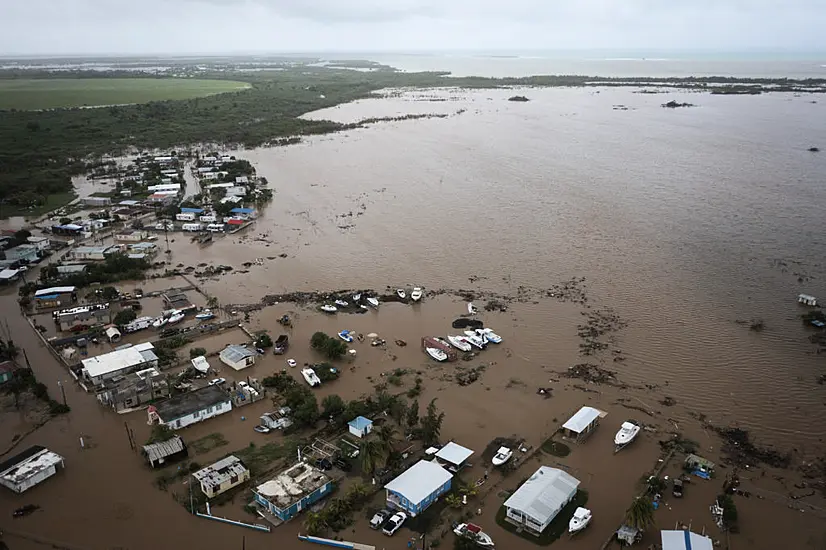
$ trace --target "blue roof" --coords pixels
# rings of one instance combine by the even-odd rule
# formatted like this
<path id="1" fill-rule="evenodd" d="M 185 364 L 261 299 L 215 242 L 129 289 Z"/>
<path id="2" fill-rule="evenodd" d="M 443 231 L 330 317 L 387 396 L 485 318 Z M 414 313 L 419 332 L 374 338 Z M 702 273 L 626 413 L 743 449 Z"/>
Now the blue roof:
<path id="1" fill-rule="evenodd" d="M 254 209 L 250 208 L 235 208 L 230 211 L 232 213 L 236 213 L 249 214 L 254 212 Z"/>
<path id="2" fill-rule="evenodd" d="M 362 430 L 368 426 L 372 425 L 372 420 L 362 416 L 358 416 L 347 424 L 352 427 L 358 430 Z"/>
<path id="3" fill-rule="evenodd" d="M 58 297 L 60 295 L 56 294 L 49 294 L 51 295 L 47 295 L 35 296 L 35 299 L 42 300 L 49 299 L 53 299 Z"/>
<path id="4" fill-rule="evenodd" d="M 183 213 L 197 213 L 199 214 L 204 212 L 204 209 L 199 208 L 183 207 L 179 210 Z"/>

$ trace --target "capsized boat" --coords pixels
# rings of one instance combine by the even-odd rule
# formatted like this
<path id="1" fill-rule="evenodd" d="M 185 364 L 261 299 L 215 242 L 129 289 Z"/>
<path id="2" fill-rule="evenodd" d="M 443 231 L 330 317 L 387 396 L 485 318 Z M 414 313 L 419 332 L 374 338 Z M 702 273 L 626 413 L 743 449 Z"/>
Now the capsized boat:
<path id="1" fill-rule="evenodd" d="M 493 343 L 498 344 L 502 342 L 502 338 L 491 329 L 489 328 L 476 329 L 477 334 L 483 335 L 488 341 Z"/>
<path id="2" fill-rule="evenodd" d="M 354 339 L 352 335 L 351 336 L 351 331 L 347 330 L 343 330 L 337 334 L 339 337 L 346 342 L 351 343 Z"/>
<path id="3" fill-rule="evenodd" d="M 366 299 L 367 303 L 374 308 L 378 308 L 379 306 L 379 302 L 378 298 L 373 297 L 369 297 L 367 298 Z"/>
<path id="4" fill-rule="evenodd" d="M 464 331 L 465 339 L 471 344 L 479 349 L 485 349 L 487 344 L 487 340 L 480 336 L 473 331 L 467 330 L 469 331 Z"/>
<path id="5" fill-rule="evenodd" d="M 312 387 L 316 387 L 321 385 L 321 382 L 315 371 L 311 368 L 308 367 L 301 370 L 301 373 L 307 383 Z"/>
<path id="6" fill-rule="evenodd" d="M 349 305 L 347 301 L 339 299 L 336 299 L 334 303 L 338 306 L 342 307 L 346 307 Z"/>
<path id="7" fill-rule="evenodd" d="M 634 420 L 630 420 L 623 423 L 620 428 L 615 437 L 615 445 L 618 450 L 628 445 L 636 438 L 642 428 Z"/>
<path id="8" fill-rule="evenodd" d="M 479 526 L 471 523 L 461 523 L 454 528 L 454 532 L 457 536 L 466 538 L 471 540 L 478 546 L 485 548 L 493 548 L 494 544 L 493 541 L 489 535 L 483 532 Z"/>
<path id="9" fill-rule="evenodd" d="M 502 446 L 498 450 L 492 459 L 493 466 L 500 466 L 506 463 L 513 455 L 513 450 L 507 447 Z"/>
<path id="10" fill-rule="evenodd" d="M 172 315 L 168 318 L 167 323 L 168 325 L 175 324 L 181 321 L 185 318 L 185 314 L 182 312 L 177 310 L 172 313 Z"/>
<path id="11" fill-rule="evenodd" d="M 440 349 L 430 347 L 426 347 L 425 350 L 427 354 L 437 361 L 442 362 L 447 361 L 448 357 L 447 353 Z"/>
<path id="12" fill-rule="evenodd" d="M 333 305 L 327 304 L 323 304 L 319 309 L 327 313 L 333 313 L 337 312 L 337 307 Z"/>
<path id="13" fill-rule="evenodd" d="M 448 335 L 447 339 L 452 346 L 462 351 L 467 352 L 471 351 L 472 347 L 471 345 L 464 336 L 460 336 Z"/>
<path id="14" fill-rule="evenodd" d="M 418 287 L 414 287 L 412 291 L 410 296 L 413 301 L 418 301 L 422 298 L 423 294 L 422 288 Z"/>
<path id="15" fill-rule="evenodd" d="M 584 529 L 590 522 L 592 518 L 592 514 L 590 510 L 582 507 L 578 507 L 575 512 L 569 523 L 569 533 L 576 533 Z"/>
<path id="16" fill-rule="evenodd" d="M 478 308 L 472 303 L 468 303 L 467 306 L 467 310 L 469 314 L 474 315 L 478 313 Z"/>
<path id="17" fill-rule="evenodd" d="M 213 319 L 215 316 L 210 309 L 204 309 L 199 313 L 195 315 L 195 318 L 199 320 L 206 320 Z"/>
<path id="18" fill-rule="evenodd" d="M 406 293 L 404 289 L 400 288 L 396 290 L 396 292 L 399 298 L 403 300 L 406 299 Z"/>

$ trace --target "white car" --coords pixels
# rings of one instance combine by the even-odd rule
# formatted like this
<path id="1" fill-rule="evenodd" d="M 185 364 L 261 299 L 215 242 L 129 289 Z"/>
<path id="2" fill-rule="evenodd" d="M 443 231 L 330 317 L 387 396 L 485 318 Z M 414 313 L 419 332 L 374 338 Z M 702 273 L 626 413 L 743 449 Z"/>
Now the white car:
<path id="1" fill-rule="evenodd" d="M 383 527 L 382 531 L 385 535 L 390 536 L 394 535 L 396 531 L 400 528 L 407 518 L 407 515 L 403 512 L 397 512 L 391 517 Z"/>
<path id="2" fill-rule="evenodd" d="M 223 378 L 217 378 L 212 380 L 209 383 L 210 386 L 217 385 L 225 384 L 227 379 Z"/>
<path id="3" fill-rule="evenodd" d="M 287 359 L 287 363 L 289 367 L 296 367 L 297 365 L 297 361 L 293 359 Z"/>
<path id="4" fill-rule="evenodd" d="M 245 388 L 249 387 L 249 384 L 245 381 L 241 381 L 237 383 L 240 388 Z"/>

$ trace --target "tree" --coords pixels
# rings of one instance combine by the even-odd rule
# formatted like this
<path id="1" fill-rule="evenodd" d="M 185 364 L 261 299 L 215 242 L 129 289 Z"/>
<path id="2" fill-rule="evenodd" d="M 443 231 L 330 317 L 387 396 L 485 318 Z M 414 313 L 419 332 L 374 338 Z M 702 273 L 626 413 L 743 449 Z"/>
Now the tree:
<path id="1" fill-rule="evenodd" d="M 364 502 L 367 498 L 371 496 L 371 492 L 368 486 L 362 483 L 356 483 L 349 488 L 344 498 L 349 506 L 353 507 Z"/>
<path id="2" fill-rule="evenodd" d="M 114 325 L 123 326 L 133 321 L 137 318 L 137 314 L 132 308 L 127 308 L 119 311 L 115 316 L 113 320 Z"/>
<path id="3" fill-rule="evenodd" d="M 438 443 L 441 427 L 445 416 L 444 412 L 437 412 L 435 404 L 435 398 L 428 404 L 426 415 L 420 419 L 423 441 L 425 445 L 432 445 Z"/>
<path id="4" fill-rule="evenodd" d="M 207 307 L 213 309 L 217 308 L 219 304 L 219 303 L 218 299 L 214 296 L 210 296 L 207 301 Z"/>
<path id="5" fill-rule="evenodd" d="M 410 405 L 410 407 L 407 412 L 406 419 L 406 423 L 409 430 L 413 430 L 419 423 L 419 404 L 418 400 L 414 400 Z"/>
<path id="6" fill-rule="evenodd" d="M 318 331 L 314 333 L 311 338 L 311 347 L 316 350 L 322 350 L 329 336 L 323 332 Z"/>
<path id="7" fill-rule="evenodd" d="M 339 359 L 341 357 L 347 352 L 347 345 L 344 341 L 333 338 L 322 332 L 317 332 L 312 335 L 310 343 L 312 348 L 324 354 L 328 359 L 333 360 Z"/>
<path id="8" fill-rule="evenodd" d="M 305 514 L 304 525 L 309 535 L 314 536 L 321 534 L 326 526 L 325 518 L 323 512 L 316 512 L 310 511 Z"/>
<path id="9" fill-rule="evenodd" d="M 15 359 L 19 354 L 19 350 L 12 340 L 8 340 L 8 341 L 0 339 L 0 361 L 4 361 L 11 360 Z"/>
<path id="10" fill-rule="evenodd" d="M 396 429 L 392 426 L 387 424 L 383 424 L 376 432 L 379 440 L 384 446 L 388 452 L 392 446 L 395 440 L 396 433 Z"/>
<path id="11" fill-rule="evenodd" d="M 191 348 L 189 351 L 189 355 L 191 359 L 201 356 L 205 356 L 207 352 L 206 348 L 200 347 L 194 347 L 196 348 Z"/>
<path id="12" fill-rule="evenodd" d="M 388 409 L 389 414 L 392 419 L 400 426 L 401 426 L 406 413 L 407 413 L 407 408 L 403 399 L 396 397 L 390 405 Z"/>
<path id="13" fill-rule="evenodd" d="M 100 295 L 103 300 L 114 300 L 119 297 L 119 293 L 117 289 L 111 286 L 106 286 L 100 290 Z"/>
<path id="14" fill-rule="evenodd" d="M 265 349 L 273 346 L 273 342 L 271 337 L 267 333 L 263 332 L 257 335 L 256 347 L 257 346 Z"/>
<path id="15" fill-rule="evenodd" d="M 634 499 L 631 505 L 626 512 L 626 524 L 639 530 L 644 531 L 649 526 L 654 524 L 654 510 L 652 502 L 647 496 L 641 496 Z"/>
<path id="16" fill-rule="evenodd" d="M 346 405 L 341 397 L 335 394 L 333 394 L 325 397 L 322 401 L 321 408 L 322 406 L 322 416 L 326 418 L 338 418 L 345 410 Z"/>
<path id="17" fill-rule="evenodd" d="M 360 443 L 359 455 L 361 458 L 361 463 L 362 471 L 367 474 L 372 474 L 377 468 L 381 466 L 385 456 L 383 447 L 380 441 L 373 439 L 365 439 Z"/>
<path id="18" fill-rule="evenodd" d="M 152 428 L 149 439 L 148 439 L 146 444 L 149 444 L 166 441 L 170 439 L 175 435 L 174 431 L 167 426 L 163 424 L 155 424 Z"/>

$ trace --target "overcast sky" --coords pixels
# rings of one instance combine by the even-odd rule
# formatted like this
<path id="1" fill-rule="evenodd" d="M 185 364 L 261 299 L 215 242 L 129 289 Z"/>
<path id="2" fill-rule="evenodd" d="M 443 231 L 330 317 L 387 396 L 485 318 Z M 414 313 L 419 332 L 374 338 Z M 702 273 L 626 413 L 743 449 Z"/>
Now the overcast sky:
<path id="1" fill-rule="evenodd" d="M 485 50 L 594 49 L 698 49 L 728 51 L 758 50 L 826 51 L 826 0 L 0 0 L 0 55 L 45 54 L 236 53 L 251 52 Z"/>

